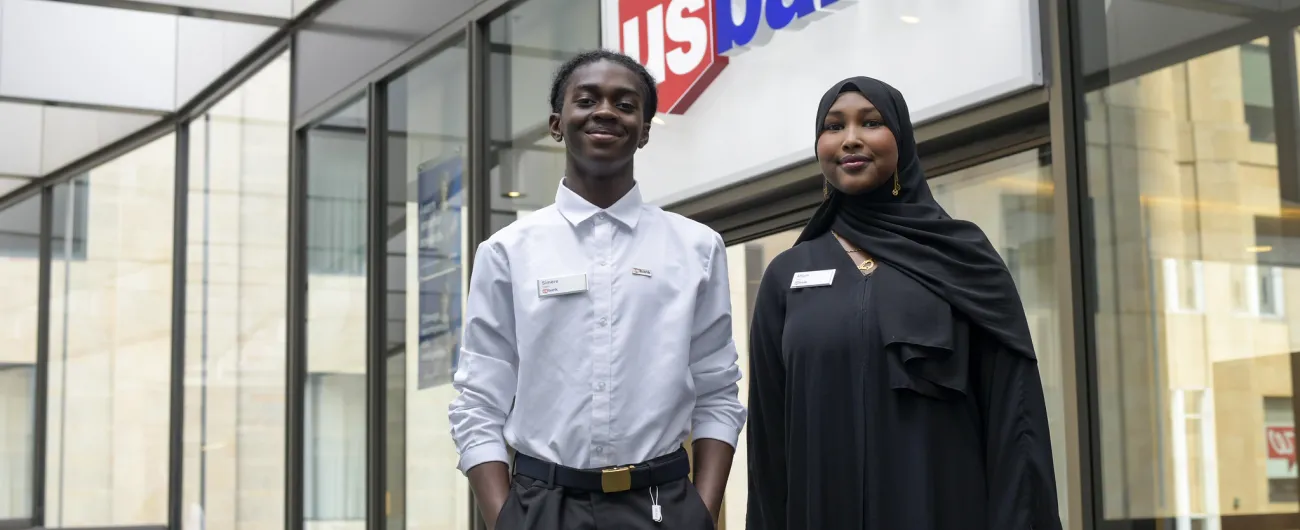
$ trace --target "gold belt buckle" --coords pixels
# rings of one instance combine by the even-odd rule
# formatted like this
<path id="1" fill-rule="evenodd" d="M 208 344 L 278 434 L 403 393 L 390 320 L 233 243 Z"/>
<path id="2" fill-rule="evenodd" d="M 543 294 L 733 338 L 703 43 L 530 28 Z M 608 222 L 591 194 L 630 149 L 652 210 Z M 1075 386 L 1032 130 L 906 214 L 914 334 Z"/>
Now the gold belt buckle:
<path id="1" fill-rule="evenodd" d="M 631 489 L 631 471 L 635 466 L 628 466 L 606 469 L 602 470 L 601 480 L 603 493 L 613 493 L 627 491 Z"/>

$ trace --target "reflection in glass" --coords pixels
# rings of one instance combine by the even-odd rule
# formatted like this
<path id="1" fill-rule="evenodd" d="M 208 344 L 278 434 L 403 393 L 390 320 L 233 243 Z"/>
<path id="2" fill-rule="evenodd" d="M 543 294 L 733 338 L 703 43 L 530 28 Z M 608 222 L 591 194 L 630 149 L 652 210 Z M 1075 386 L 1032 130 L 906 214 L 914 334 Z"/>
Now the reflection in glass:
<path id="1" fill-rule="evenodd" d="M 548 124 L 550 112 L 549 91 L 554 71 L 566 60 L 580 52 L 600 47 L 600 0 L 528 0 L 490 23 L 488 32 L 490 48 L 487 113 L 491 142 L 486 166 L 490 168 L 491 217 L 490 228 L 493 233 L 519 217 L 552 203 L 565 169 L 565 147 L 550 138 Z"/>
<path id="2" fill-rule="evenodd" d="M 306 526 L 310 530 L 325 528 L 332 530 L 362 529 L 366 514 L 365 498 L 366 404 L 365 290 L 366 280 L 365 250 L 367 187 L 367 101 L 363 97 L 308 130 L 306 139 L 307 219 L 307 378 L 304 399 L 304 497 Z"/>
<path id="3" fill-rule="evenodd" d="M 184 522 L 186 530 L 273 530 L 283 526 L 285 403 L 285 360 L 288 151 L 289 56 L 280 56 L 190 125 L 189 195 L 184 436 Z"/>
<path id="4" fill-rule="evenodd" d="M 1055 282 L 1053 186 L 1047 150 L 1031 150 L 932 179 L 929 183 L 936 198 L 952 216 L 973 221 L 983 229 L 1008 265 L 1024 303 L 1038 357 L 1046 397 L 1058 477 L 1065 477 L 1066 450 L 1064 383 L 1065 370 L 1061 345 L 1057 338 L 1059 326 L 1058 300 Z M 732 306 L 737 309 L 733 324 L 733 338 L 740 353 L 739 366 L 748 367 L 749 324 L 762 275 L 772 259 L 795 243 L 800 230 L 790 230 L 728 248 L 728 274 L 731 282 Z M 747 499 L 747 472 L 743 464 L 732 467 L 722 517 L 727 528 L 744 528 Z M 742 402 L 748 402 L 748 374 L 743 374 L 740 389 Z M 1058 497 L 1065 499 L 1070 489 L 1064 480 L 1058 478 Z M 746 447 L 737 448 L 736 462 L 747 461 Z M 1066 519 L 1066 503 L 1061 502 L 1062 518 Z"/>
<path id="5" fill-rule="evenodd" d="M 46 517 L 47 527 L 160 525 L 166 523 L 168 495 L 169 392 L 171 337 L 174 166 L 175 140 L 171 134 L 55 187 L 55 216 L 72 234 L 54 243 L 51 272 Z"/>
<path id="6" fill-rule="evenodd" d="M 0 211 L 0 294 L 0 345 L 0 520 L 31 517 L 32 499 L 35 419 L 33 413 L 34 403 L 39 264 L 36 248 L 39 243 L 41 199 L 38 195 Z"/>
<path id="7" fill-rule="evenodd" d="M 750 327 L 753 317 L 754 304 L 762 277 L 768 265 L 778 254 L 794 245 L 800 230 L 793 230 L 775 234 L 727 248 L 727 263 L 733 313 L 733 328 L 732 337 L 738 352 L 738 364 L 742 372 L 739 384 L 739 398 L 741 403 L 749 403 L 749 349 Z M 748 499 L 747 447 L 744 442 L 747 438 L 746 426 L 738 437 L 742 443 L 737 447 L 728 481 L 719 526 L 727 528 L 745 528 Z"/>
<path id="8" fill-rule="evenodd" d="M 390 84 L 388 116 L 387 284 L 386 340 L 388 359 L 387 436 L 388 530 L 460 530 L 469 527 L 469 485 L 457 468 L 458 455 L 450 435 L 446 410 L 456 394 L 450 383 L 457 355 L 466 271 L 461 257 L 466 255 L 464 175 L 468 117 L 463 110 L 468 104 L 468 54 L 463 42 L 453 43 Z"/>
<path id="9" fill-rule="evenodd" d="M 1054 222 L 1055 216 L 1050 151 L 1046 147 L 1023 152 L 930 179 L 929 183 L 935 198 L 952 217 L 973 222 L 981 228 L 1005 262 L 1014 280 L 1024 307 L 1038 361 L 1038 366 L 1044 390 L 1053 454 L 1061 520 L 1068 521 L 1068 501 L 1071 488 L 1066 467 L 1070 439 L 1066 430 L 1065 376 L 1075 372 L 1067 368 L 1059 335 L 1061 325 L 1056 271 Z"/>
<path id="10" fill-rule="evenodd" d="M 1087 180 L 1095 238 L 1087 252 L 1095 281 L 1089 302 L 1094 324 L 1099 408 L 1102 503 L 1106 520 L 1173 519 L 1180 528 L 1217 525 L 1290 526 L 1300 508 L 1296 485 L 1293 369 L 1300 346 L 1300 330 L 1288 314 L 1300 300 L 1299 253 L 1296 197 L 1285 197 L 1280 181 L 1300 176 L 1280 174 L 1277 132 L 1284 123 L 1276 99 L 1298 95 L 1274 93 L 1274 76 L 1296 74 L 1271 70 L 1274 41 L 1261 37 L 1163 66 L 1086 93 Z M 1084 31 L 1084 40 L 1112 45 L 1116 54 L 1127 54 L 1114 33 L 1133 24 L 1110 19 L 1111 26 Z"/>

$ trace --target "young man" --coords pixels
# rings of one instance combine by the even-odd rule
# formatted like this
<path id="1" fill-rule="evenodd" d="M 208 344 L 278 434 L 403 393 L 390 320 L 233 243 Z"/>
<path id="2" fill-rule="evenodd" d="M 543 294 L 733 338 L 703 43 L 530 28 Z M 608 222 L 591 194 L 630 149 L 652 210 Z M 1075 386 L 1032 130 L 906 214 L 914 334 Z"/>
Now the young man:
<path id="1" fill-rule="evenodd" d="M 467 474 L 490 530 L 646 529 L 714 529 L 745 410 L 738 400 L 739 367 L 731 333 L 730 298 L 723 240 L 707 227 L 643 202 L 633 175 L 633 154 L 645 145 L 658 101 L 653 77 L 637 61 L 610 51 L 591 51 L 571 59 L 558 70 L 551 91 L 550 136 L 566 145 L 566 173 L 553 204 L 509 225 L 479 246 L 471 276 L 462 352 L 453 383 L 459 394 L 450 407 L 451 430 L 460 454 L 460 469 Z M 682 443 L 693 434 L 694 484 L 688 478 L 691 468 Z M 511 482 L 507 444 L 517 450 Z"/>

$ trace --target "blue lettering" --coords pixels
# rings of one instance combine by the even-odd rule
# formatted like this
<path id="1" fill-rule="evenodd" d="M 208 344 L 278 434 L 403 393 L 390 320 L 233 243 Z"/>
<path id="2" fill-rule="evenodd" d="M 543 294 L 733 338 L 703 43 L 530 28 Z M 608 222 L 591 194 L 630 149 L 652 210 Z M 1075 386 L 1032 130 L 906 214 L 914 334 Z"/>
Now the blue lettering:
<path id="1" fill-rule="evenodd" d="M 715 26 L 715 40 L 718 54 L 725 54 L 735 48 L 742 48 L 750 44 L 758 33 L 762 20 L 762 8 L 763 0 L 745 0 L 744 19 L 737 24 L 732 13 L 732 0 L 714 0 L 715 12 L 714 22 Z"/>
<path id="2" fill-rule="evenodd" d="M 766 0 L 765 16 L 767 24 L 772 30 L 782 30 L 798 19 L 814 13 L 817 9 L 813 0 L 795 0 L 789 7 L 785 6 L 783 0 Z"/>
<path id="3" fill-rule="evenodd" d="M 818 13 L 818 4 L 824 9 L 841 0 L 795 0 L 788 6 L 781 0 L 743 0 L 744 10 L 743 19 L 737 23 L 733 15 L 733 0 L 713 0 L 714 8 L 715 39 L 718 55 L 735 55 L 746 49 L 764 44 L 770 40 L 773 31 L 795 26 L 801 26 L 797 21 Z"/>

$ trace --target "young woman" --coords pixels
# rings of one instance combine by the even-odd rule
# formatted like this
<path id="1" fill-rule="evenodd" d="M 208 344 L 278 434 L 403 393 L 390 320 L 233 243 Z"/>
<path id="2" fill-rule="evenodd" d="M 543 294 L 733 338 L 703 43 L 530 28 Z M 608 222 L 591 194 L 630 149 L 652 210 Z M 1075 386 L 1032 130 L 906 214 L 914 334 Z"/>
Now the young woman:
<path id="1" fill-rule="evenodd" d="M 751 330 L 748 529 L 753 530 L 1039 530 L 1060 528 L 1044 397 L 1023 307 L 1008 269 L 978 226 L 951 218 L 933 199 L 920 166 L 907 107 L 901 93 L 879 80 L 856 76 L 836 84 L 822 98 L 816 119 L 816 154 L 826 181 L 826 198 L 793 247 L 774 258 L 762 279 Z"/>

